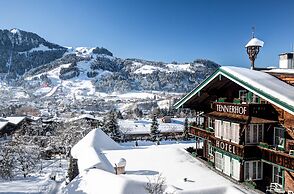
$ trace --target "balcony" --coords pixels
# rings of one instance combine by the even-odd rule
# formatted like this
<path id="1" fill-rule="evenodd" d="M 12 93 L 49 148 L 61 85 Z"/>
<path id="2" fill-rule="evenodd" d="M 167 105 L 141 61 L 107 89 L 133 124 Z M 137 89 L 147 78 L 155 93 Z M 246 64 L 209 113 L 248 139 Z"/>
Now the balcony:
<path id="1" fill-rule="evenodd" d="M 210 137 L 213 136 L 214 136 L 214 132 L 209 131 L 196 126 L 190 126 L 189 131 L 189 133 L 198 137 L 199 137 L 209 140 Z"/>
<path id="2" fill-rule="evenodd" d="M 214 136 L 214 132 L 209 131 L 196 126 L 190 126 L 189 131 L 189 133 L 196 136 L 207 140 L 211 142 L 211 145 L 215 147 L 217 149 L 219 149 L 238 156 L 245 159 L 260 159 L 260 150 L 256 147 L 258 146 L 246 146 L 233 143 L 232 142 L 221 139 Z"/>
<path id="3" fill-rule="evenodd" d="M 275 164 L 281 166 L 290 171 L 294 172 L 294 156 L 288 154 L 282 151 L 271 149 L 264 146 L 258 146 L 261 152 L 261 157 L 264 162 L 267 162 Z"/>

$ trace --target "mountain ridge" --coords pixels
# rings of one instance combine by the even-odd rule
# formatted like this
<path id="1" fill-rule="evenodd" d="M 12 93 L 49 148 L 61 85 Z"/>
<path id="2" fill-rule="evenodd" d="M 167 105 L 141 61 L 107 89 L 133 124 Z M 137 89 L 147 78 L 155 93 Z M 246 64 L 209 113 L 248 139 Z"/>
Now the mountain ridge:
<path id="1" fill-rule="evenodd" d="M 56 87 L 57 84 L 62 85 L 63 82 L 76 82 L 83 85 L 83 81 L 92 86 L 88 88 L 93 94 L 93 91 L 110 93 L 116 91 L 121 92 L 149 90 L 154 90 L 172 92 L 187 92 L 216 70 L 220 65 L 212 61 L 205 59 L 197 59 L 190 63 L 176 63 L 178 62 L 167 63 L 142 59 L 130 58 L 123 59 L 114 56 L 112 52 L 102 47 L 96 47 L 92 48 L 86 47 L 67 48 L 47 41 L 34 33 L 16 29 L 10 30 L 0 30 L 0 47 L 2 43 L 0 51 L 0 75 L 1 80 L 18 79 L 17 84 L 36 89 L 45 85 L 49 87 Z"/>

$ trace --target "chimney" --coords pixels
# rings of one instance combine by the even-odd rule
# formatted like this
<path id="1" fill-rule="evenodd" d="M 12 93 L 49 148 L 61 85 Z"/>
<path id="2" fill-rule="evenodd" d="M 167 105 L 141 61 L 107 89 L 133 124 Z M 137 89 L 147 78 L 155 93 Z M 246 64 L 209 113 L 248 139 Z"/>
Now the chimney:
<path id="1" fill-rule="evenodd" d="M 289 52 L 287 53 L 283 53 L 279 55 L 279 68 L 286 69 L 294 69 L 294 62 L 293 58 L 294 52 Z"/>

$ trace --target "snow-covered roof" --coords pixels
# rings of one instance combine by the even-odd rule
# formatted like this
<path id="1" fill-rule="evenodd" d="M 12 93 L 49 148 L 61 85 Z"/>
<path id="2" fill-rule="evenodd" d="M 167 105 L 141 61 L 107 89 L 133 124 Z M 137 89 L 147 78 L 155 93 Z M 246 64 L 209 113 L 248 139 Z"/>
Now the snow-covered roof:
<path id="1" fill-rule="evenodd" d="M 90 132 L 71 149 L 71 154 L 74 158 L 78 159 L 78 163 L 79 171 L 81 172 L 87 169 L 95 167 L 96 168 L 102 169 L 109 172 L 114 172 L 114 169 L 105 156 L 102 152 L 102 151 L 107 150 L 113 150 L 120 149 L 122 148 L 100 129 L 94 129 Z"/>
<path id="2" fill-rule="evenodd" d="M 245 47 L 254 46 L 258 46 L 263 47 L 264 43 L 264 42 L 256 38 L 252 38 L 246 45 Z"/>
<path id="3" fill-rule="evenodd" d="M 141 147 L 133 149 L 108 150 L 104 151 L 106 158 L 112 163 L 116 163 L 121 157 L 125 158 L 127 162 L 126 169 L 126 174 L 121 175 L 117 175 L 98 169 L 93 169 L 93 168 L 83 172 L 71 182 L 63 193 L 69 193 L 73 194 L 81 192 L 82 193 L 100 193 L 123 194 L 129 194 L 134 193 L 147 194 L 146 186 L 148 182 L 155 182 L 159 175 L 166 180 L 165 184 L 163 185 L 165 192 L 170 191 L 170 193 L 221 193 L 219 194 L 229 193 L 242 194 L 250 192 L 237 185 L 210 169 L 200 161 L 194 158 L 186 151 L 183 148 L 196 145 L 194 143 L 187 144 L 181 144 Z M 185 177 L 188 181 L 184 181 Z M 97 184 L 97 180 L 99 180 L 99 184 Z"/>
<path id="4" fill-rule="evenodd" d="M 22 116 L 20 117 L 6 117 L 2 119 L 4 119 L 8 121 L 8 122 L 13 124 L 16 125 L 18 124 L 26 118 L 27 117 Z"/>
<path id="5" fill-rule="evenodd" d="M 71 122 L 76 121 L 82 119 L 87 119 L 100 120 L 103 118 L 99 117 L 94 117 L 93 115 L 89 114 L 84 114 L 80 115 L 80 116 L 69 119 L 67 122 Z"/>
<path id="6" fill-rule="evenodd" d="M 269 74 L 262 71 L 253 70 L 245 68 L 229 66 L 223 66 L 218 69 L 214 74 L 209 77 L 203 82 L 174 105 L 177 108 L 181 107 L 184 104 L 195 95 L 204 87 L 211 81 L 219 75 L 222 75 L 248 90 L 268 101 L 294 115 L 294 87 L 288 84 Z"/>
<path id="7" fill-rule="evenodd" d="M 266 70 L 265 72 L 271 73 L 275 73 L 290 74 L 294 74 L 294 69 L 279 68 L 275 68 L 274 69 Z"/>
<path id="8" fill-rule="evenodd" d="M 256 90 L 251 91 L 258 95 L 263 96 L 265 95 L 260 95 L 261 93 L 266 94 L 268 96 L 267 100 L 272 101 L 274 100 L 270 98 L 273 98 L 285 103 L 292 107 L 292 111 L 294 111 L 294 87 L 286 83 L 267 73 L 261 71 L 257 71 L 244 68 L 236 67 L 221 67 L 221 69 L 229 73 L 240 80 L 244 81 L 244 85 L 246 89 L 246 84 L 249 84 L 250 86 L 254 86 Z"/>
<path id="9" fill-rule="evenodd" d="M 72 181 L 70 183 L 66 188 L 66 190 L 62 193 L 69 194 L 75 194 L 80 192 L 90 194 L 102 193 L 121 194 L 146 194 L 146 188 L 145 190 L 146 183 L 130 179 L 129 178 L 116 175 L 99 169 L 92 169 L 88 171 L 83 173 L 78 176 Z M 97 183 L 98 179 L 100 181 Z"/>
<path id="10" fill-rule="evenodd" d="M 3 121 L 5 122 L 1 121 L 0 124 L 0 130 L 8 124 L 8 122 Z"/>

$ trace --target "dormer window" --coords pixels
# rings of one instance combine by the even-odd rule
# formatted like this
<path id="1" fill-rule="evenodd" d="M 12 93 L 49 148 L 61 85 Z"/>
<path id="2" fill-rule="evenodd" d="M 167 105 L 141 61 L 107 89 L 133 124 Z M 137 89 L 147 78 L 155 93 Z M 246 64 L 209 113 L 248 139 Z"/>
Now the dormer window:
<path id="1" fill-rule="evenodd" d="M 213 128 L 213 119 L 210 117 L 208 117 L 208 128 Z"/>
<path id="2" fill-rule="evenodd" d="M 246 90 L 239 90 L 239 96 L 241 103 L 247 103 L 247 97 L 248 91 Z"/>

